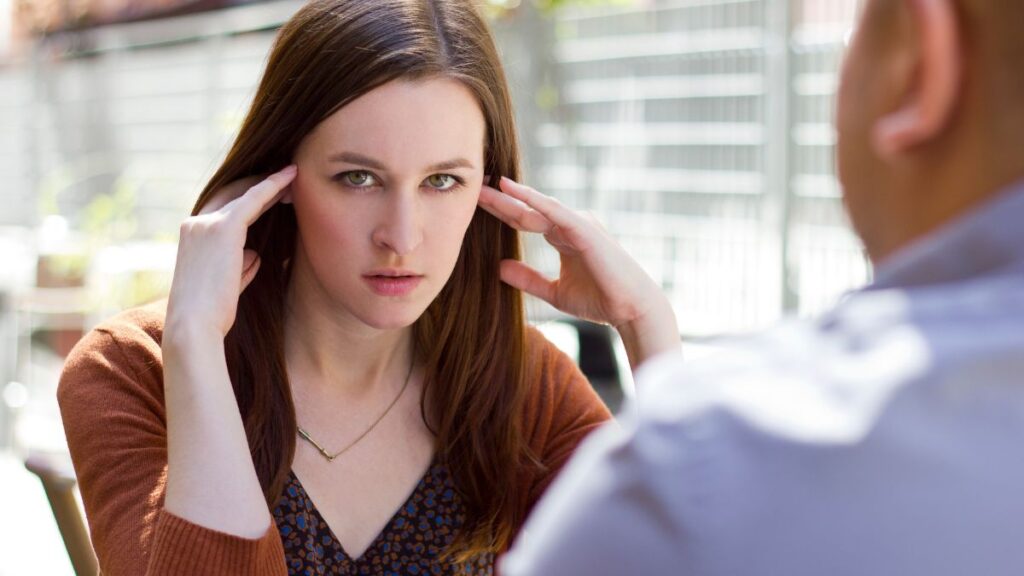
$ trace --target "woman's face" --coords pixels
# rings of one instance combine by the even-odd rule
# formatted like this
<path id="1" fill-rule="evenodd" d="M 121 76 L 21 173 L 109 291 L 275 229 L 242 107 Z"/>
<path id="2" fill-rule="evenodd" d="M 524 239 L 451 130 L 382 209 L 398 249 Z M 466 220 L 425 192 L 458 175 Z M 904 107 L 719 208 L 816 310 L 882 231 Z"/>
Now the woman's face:
<path id="1" fill-rule="evenodd" d="M 397 80 L 378 87 L 340 109 L 316 127 L 301 143 L 294 158 L 299 170 L 290 194 L 297 220 L 298 240 L 292 281 L 309 282 L 336 308 L 365 325 L 380 329 L 402 328 L 415 322 L 444 287 L 453 270 L 467 229 L 475 212 L 483 180 L 485 121 L 475 96 L 462 84 L 443 77 L 416 81 Z"/>

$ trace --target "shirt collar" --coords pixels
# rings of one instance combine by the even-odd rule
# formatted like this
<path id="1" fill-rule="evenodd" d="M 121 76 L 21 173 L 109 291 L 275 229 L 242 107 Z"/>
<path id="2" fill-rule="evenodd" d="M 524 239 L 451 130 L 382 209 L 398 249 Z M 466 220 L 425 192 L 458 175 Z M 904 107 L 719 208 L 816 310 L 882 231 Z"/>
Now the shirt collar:
<path id="1" fill-rule="evenodd" d="M 959 281 L 1024 263 L 1024 182 L 1019 182 L 976 209 L 898 252 L 876 268 L 875 281 L 867 288 L 876 289 L 919 286 Z"/>

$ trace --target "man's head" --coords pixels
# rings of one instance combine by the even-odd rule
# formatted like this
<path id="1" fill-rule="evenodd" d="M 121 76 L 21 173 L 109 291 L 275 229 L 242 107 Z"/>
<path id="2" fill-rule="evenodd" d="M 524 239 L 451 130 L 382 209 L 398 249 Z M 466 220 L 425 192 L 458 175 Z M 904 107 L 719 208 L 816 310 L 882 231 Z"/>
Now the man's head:
<path id="1" fill-rule="evenodd" d="M 971 209 L 974 205 L 1024 176 L 1024 0 L 867 0 L 846 59 L 840 84 L 837 116 L 839 173 L 849 214 L 873 261 L 879 262 L 915 239 Z"/>

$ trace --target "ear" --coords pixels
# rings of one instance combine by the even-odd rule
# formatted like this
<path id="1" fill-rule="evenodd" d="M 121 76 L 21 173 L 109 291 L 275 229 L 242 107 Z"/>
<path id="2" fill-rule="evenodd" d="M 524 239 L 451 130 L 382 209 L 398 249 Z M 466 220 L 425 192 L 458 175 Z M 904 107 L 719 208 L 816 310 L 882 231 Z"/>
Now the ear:
<path id="1" fill-rule="evenodd" d="M 290 183 L 283 191 L 281 198 L 279 202 L 283 204 L 293 204 L 293 195 L 292 186 Z"/>
<path id="2" fill-rule="evenodd" d="M 961 39 L 958 31 L 956 8 L 953 0 L 903 0 L 909 13 L 909 21 L 914 33 L 912 50 L 915 61 L 906 72 L 911 75 L 904 84 L 905 92 L 898 108 L 881 118 L 874 128 L 873 137 L 876 148 L 882 156 L 900 155 L 933 139 L 940 134 L 952 118 L 961 94 L 960 84 L 963 65 Z"/>

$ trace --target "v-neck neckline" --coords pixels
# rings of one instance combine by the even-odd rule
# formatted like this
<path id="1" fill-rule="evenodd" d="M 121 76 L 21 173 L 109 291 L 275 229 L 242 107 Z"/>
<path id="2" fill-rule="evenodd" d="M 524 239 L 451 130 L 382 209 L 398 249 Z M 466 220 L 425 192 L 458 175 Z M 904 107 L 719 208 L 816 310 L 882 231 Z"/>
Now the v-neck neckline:
<path id="1" fill-rule="evenodd" d="M 347 560 L 355 564 L 361 564 L 374 551 L 380 546 L 383 538 L 393 531 L 394 526 L 404 513 L 414 499 L 425 487 L 428 479 L 433 475 L 440 464 L 435 456 L 412 490 L 395 511 L 381 530 L 373 539 L 359 557 L 354 557 L 348 552 L 327 521 L 320 512 L 319 508 L 306 490 L 301 481 L 293 469 L 289 469 L 289 475 L 299 492 L 299 496 L 310 502 L 311 506 L 310 512 L 318 524 L 325 527 L 327 534 Z"/>

